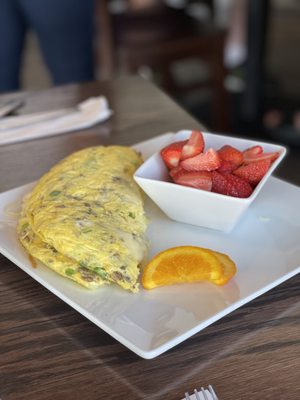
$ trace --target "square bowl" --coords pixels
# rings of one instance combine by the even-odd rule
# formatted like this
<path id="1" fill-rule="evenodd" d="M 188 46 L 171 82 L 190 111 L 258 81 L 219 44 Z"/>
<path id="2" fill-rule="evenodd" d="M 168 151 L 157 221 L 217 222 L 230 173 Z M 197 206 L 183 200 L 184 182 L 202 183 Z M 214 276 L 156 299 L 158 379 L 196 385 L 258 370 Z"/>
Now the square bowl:
<path id="1" fill-rule="evenodd" d="M 180 185 L 172 182 L 167 169 L 160 155 L 159 151 L 154 154 L 141 165 L 134 174 L 134 178 L 137 183 L 144 191 L 170 219 L 180 222 L 202 227 L 214 229 L 226 232 L 230 232 L 234 227 L 253 201 L 254 201 L 272 173 L 282 160 L 286 153 L 286 148 L 279 145 L 232 137 L 208 133 L 203 133 L 205 144 L 205 149 L 212 148 L 216 150 L 220 149 L 223 145 L 229 145 L 234 147 L 241 151 L 256 145 L 262 145 L 264 152 L 279 152 L 279 157 L 273 162 L 265 175 L 248 198 L 239 198 L 207 191 Z M 174 142 L 188 139 L 193 131 L 187 130 L 183 130 L 169 136 L 162 148 L 167 145 Z"/>

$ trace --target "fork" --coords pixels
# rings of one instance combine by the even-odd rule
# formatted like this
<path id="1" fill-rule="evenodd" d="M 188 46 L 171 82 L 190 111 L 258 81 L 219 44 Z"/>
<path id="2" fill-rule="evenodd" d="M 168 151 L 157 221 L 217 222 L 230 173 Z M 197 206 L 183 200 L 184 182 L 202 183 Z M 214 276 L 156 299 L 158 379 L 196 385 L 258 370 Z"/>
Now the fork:
<path id="1" fill-rule="evenodd" d="M 210 394 L 211 395 L 208 399 L 207 392 L 202 386 L 199 392 L 197 389 L 194 389 L 194 393 L 196 400 L 202 400 L 199 395 L 199 393 L 201 393 L 204 400 L 211 400 L 209 399 L 215 400 L 219 400 L 212 386 L 210 384 L 208 387 L 208 391 Z M 186 392 L 185 395 L 185 399 L 187 400 L 191 400 L 191 397 L 190 397 L 188 392 Z"/>

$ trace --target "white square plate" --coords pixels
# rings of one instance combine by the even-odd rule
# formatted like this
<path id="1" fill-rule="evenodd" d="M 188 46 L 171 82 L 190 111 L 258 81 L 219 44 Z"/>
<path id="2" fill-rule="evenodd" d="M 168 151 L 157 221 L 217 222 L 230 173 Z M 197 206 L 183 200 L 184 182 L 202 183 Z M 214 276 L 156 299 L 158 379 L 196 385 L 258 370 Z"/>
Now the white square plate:
<path id="1" fill-rule="evenodd" d="M 229 234 L 175 222 L 167 218 L 152 201 L 147 199 L 145 207 L 151 222 L 147 234 L 151 244 L 148 259 L 160 251 L 173 246 L 184 245 L 196 245 L 210 248 L 230 255 L 237 265 L 239 271 L 233 280 L 223 287 L 218 287 L 208 283 L 189 284 L 158 288 L 151 291 L 142 290 L 137 294 L 126 292 L 116 287 L 110 286 L 94 291 L 89 291 L 58 275 L 40 263 L 33 269 L 27 254 L 19 243 L 16 234 L 17 215 L 23 195 L 31 189 L 32 183 L 0 194 L 0 251 L 9 259 L 37 281 L 117 340 L 143 358 L 154 358 L 178 344 L 234 310 L 295 275 L 300 271 L 300 215 L 299 211 L 300 197 L 300 188 L 271 177 L 263 188 L 256 201 L 251 206 L 233 231 Z M 166 134 L 134 146 L 146 158 L 162 147 L 170 136 Z"/>

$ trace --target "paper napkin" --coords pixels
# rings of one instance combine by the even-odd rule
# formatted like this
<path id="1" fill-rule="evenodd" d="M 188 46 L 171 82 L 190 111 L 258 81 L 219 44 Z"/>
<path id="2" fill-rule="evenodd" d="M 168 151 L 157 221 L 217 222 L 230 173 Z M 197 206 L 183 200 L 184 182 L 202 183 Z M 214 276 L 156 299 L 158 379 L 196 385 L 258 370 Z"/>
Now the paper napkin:
<path id="1" fill-rule="evenodd" d="M 102 96 L 87 99 L 81 103 L 76 107 L 72 108 L 46 112 L 2 118 L 0 120 L 0 145 L 4 145 L 19 142 L 66 133 L 71 131 L 88 128 L 109 118 L 112 114 L 112 110 L 109 109 L 108 103 L 106 98 Z"/>

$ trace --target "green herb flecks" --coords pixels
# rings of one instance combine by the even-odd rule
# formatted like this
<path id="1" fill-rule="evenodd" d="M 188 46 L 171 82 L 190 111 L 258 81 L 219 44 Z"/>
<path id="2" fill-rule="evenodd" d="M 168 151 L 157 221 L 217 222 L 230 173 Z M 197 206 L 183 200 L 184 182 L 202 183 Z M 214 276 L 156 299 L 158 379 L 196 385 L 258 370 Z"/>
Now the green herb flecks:
<path id="1" fill-rule="evenodd" d="M 79 262 L 80 267 L 87 268 L 88 264 L 86 263 L 88 262 L 82 261 Z"/>
<path id="2" fill-rule="evenodd" d="M 61 192 L 62 191 L 55 190 L 51 192 L 50 192 L 49 196 L 52 197 L 57 197 Z"/>
<path id="3" fill-rule="evenodd" d="M 67 268 L 65 272 L 67 276 L 73 276 L 76 272 L 77 271 L 71 268 Z"/>
<path id="4" fill-rule="evenodd" d="M 84 228 L 80 231 L 83 233 L 87 233 L 92 232 L 92 229 L 90 228 Z"/>
<path id="5" fill-rule="evenodd" d="M 94 272 L 98 274 L 102 279 L 107 279 L 107 274 L 105 270 L 103 268 L 99 267 L 95 267 L 94 270 Z"/>

